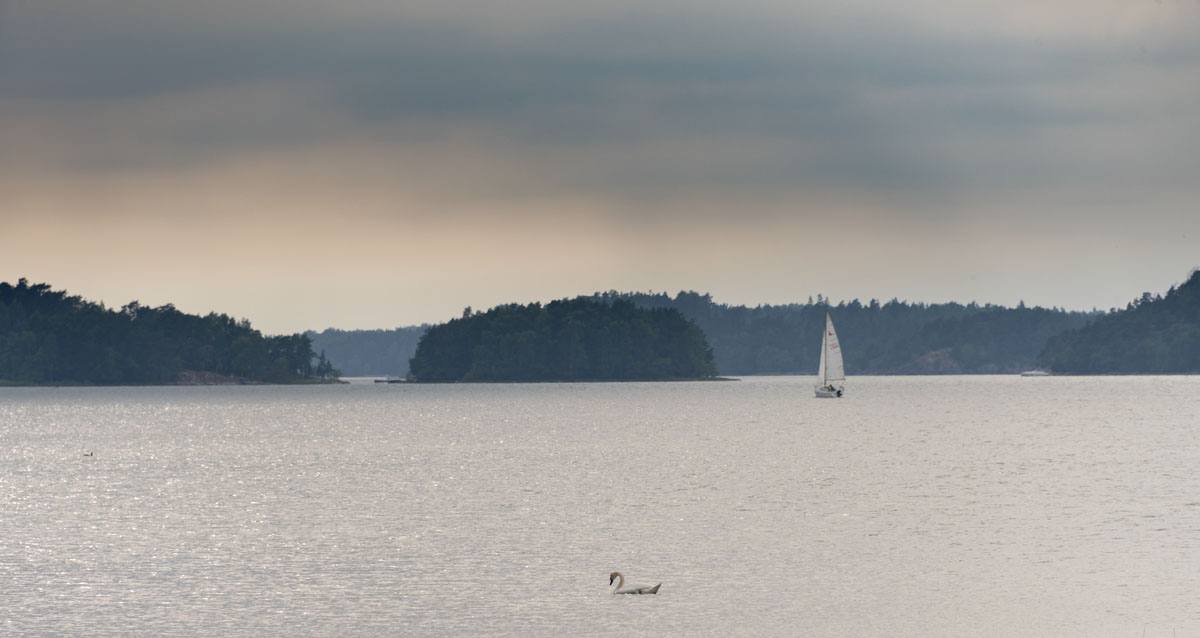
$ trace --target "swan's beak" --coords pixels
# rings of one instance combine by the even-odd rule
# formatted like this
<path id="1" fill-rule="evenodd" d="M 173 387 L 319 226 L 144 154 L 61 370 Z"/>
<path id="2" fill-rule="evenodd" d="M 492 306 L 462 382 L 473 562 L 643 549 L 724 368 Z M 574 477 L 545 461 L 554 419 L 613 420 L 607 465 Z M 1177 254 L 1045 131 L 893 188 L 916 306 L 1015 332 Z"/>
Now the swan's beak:
<path id="1" fill-rule="evenodd" d="M 610 579 L 609 584 L 612 585 L 612 584 L 615 580 L 615 576 L 610 576 Z"/>

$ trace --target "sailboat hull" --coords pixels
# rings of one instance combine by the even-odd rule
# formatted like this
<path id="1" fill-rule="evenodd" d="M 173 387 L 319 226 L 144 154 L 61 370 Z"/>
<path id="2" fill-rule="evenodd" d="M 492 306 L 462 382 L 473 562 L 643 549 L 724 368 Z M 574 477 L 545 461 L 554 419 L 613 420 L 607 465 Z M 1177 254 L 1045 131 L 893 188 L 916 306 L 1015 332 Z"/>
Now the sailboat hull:
<path id="1" fill-rule="evenodd" d="M 816 398 L 841 398 L 844 392 L 843 388 L 838 388 L 831 390 L 821 387 L 814 388 Z"/>

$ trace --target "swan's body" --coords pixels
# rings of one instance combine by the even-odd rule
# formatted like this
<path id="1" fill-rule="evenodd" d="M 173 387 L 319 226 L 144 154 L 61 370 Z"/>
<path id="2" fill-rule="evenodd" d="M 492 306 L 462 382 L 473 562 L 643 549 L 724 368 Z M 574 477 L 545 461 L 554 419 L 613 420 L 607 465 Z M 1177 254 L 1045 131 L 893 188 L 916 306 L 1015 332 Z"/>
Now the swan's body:
<path id="1" fill-rule="evenodd" d="M 624 588 L 624 576 L 619 572 L 615 571 L 610 574 L 610 585 L 613 585 L 615 580 L 615 587 L 612 594 L 656 594 L 661 586 L 661 582 L 651 587 L 636 587 Z"/>

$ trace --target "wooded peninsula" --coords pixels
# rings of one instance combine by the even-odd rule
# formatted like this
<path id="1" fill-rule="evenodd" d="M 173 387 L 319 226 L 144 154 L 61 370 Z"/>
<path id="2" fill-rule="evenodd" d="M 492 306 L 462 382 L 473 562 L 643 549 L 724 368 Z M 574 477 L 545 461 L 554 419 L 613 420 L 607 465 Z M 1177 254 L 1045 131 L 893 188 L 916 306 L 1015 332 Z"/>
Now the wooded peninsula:
<path id="1" fill-rule="evenodd" d="M 1102 315 L 1086 325 L 1054 336 L 1048 342 L 1040 357 L 1040 365 L 1056 372 L 1071 374 L 1200 374 L 1200 271 L 1196 271 L 1179 287 L 1172 286 L 1164 296 L 1145 293 L 1122 310 Z"/>
<path id="2" fill-rule="evenodd" d="M 306 335 L 264 336 L 247 322 L 217 313 L 199 316 L 183 313 L 170 304 L 159 307 L 142 306 L 136 301 L 114 310 L 53 289 L 47 284 L 31 284 L 23 278 L 15 285 L 0 281 L 0 385 L 122 385 L 147 384 L 308 383 L 334 380 L 340 373 L 321 355 L 314 355 L 311 342 Z"/>

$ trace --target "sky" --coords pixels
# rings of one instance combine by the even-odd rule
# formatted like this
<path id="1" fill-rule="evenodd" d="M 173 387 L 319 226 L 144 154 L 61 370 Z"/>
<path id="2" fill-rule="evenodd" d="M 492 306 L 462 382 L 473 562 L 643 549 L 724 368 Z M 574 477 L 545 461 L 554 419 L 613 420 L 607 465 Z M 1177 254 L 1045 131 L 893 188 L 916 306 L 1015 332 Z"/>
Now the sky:
<path id="1" fill-rule="evenodd" d="M 25 277 L 117 306 L 130 301 L 245 317 L 270 334 L 322 328 L 372 328 L 442 321 L 469 307 L 552 299 L 603 290 L 703 291 L 728 304 L 786 303 L 814 297 L 1005 303 L 1104 309 L 1182 281 L 1200 262 L 1200 0 L 1010 2 L 597 1 L 514 0 L 502 3 L 375 0 L 0 0 L 0 281 Z"/>

